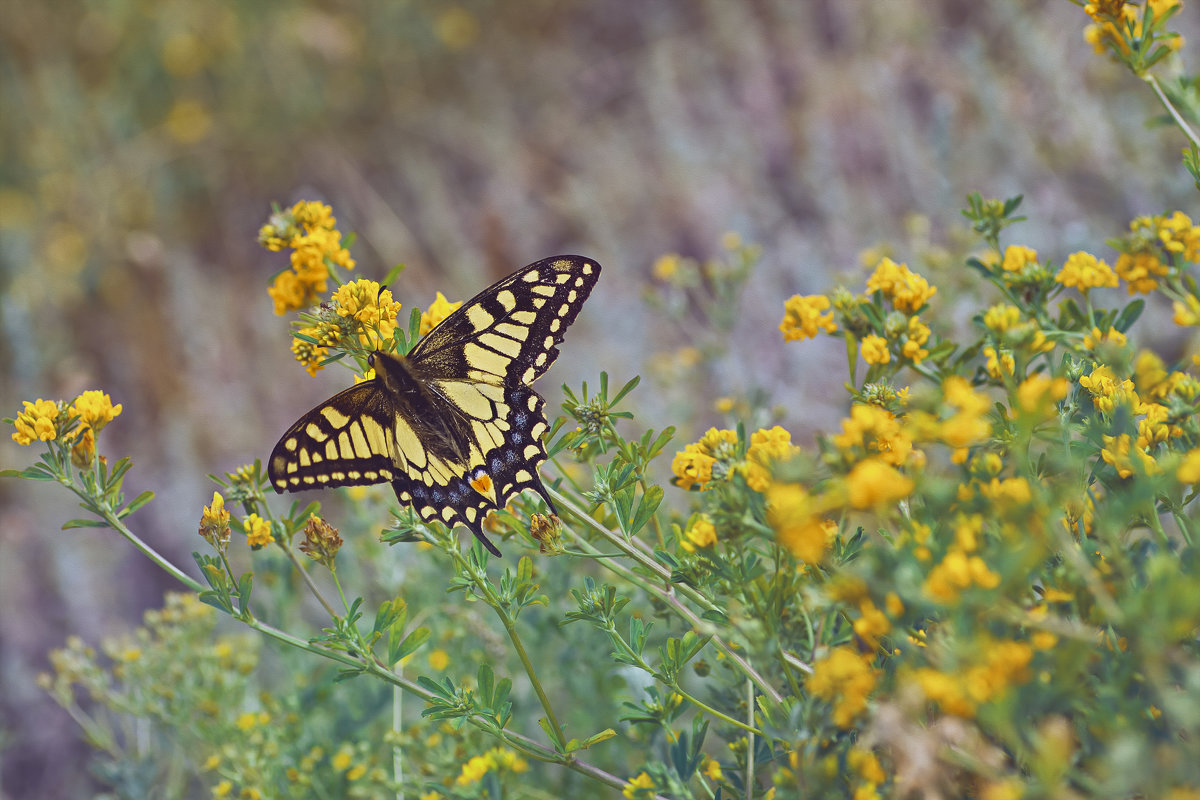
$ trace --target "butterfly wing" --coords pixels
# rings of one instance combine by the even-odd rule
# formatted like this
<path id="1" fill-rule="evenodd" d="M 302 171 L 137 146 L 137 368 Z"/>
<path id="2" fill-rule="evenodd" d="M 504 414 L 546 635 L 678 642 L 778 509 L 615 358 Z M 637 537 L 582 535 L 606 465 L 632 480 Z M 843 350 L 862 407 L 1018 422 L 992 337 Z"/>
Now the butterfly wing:
<path id="1" fill-rule="evenodd" d="M 543 399 L 529 387 L 556 360 L 566 327 L 572 324 L 599 277 L 600 266 L 587 258 L 565 255 L 538 261 L 496 283 L 456 310 L 416 345 L 407 358 L 413 372 L 430 393 L 446 401 L 452 415 L 470 429 L 470 451 L 466 459 L 468 484 L 483 503 L 457 511 L 450 504 L 429 503 L 428 508 L 447 516 L 452 513 L 491 549 L 480 527 L 490 508 L 505 506 L 510 498 L 526 489 L 534 489 L 554 512 L 554 507 L 539 478 L 538 469 L 547 457 L 541 437 L 547 429 Z M 426 493 L 419 486 L 414 488 L 418 511 Z M 397 486 L 397 494 L 403 502 L 413 488 Z"/>
<path id="2" fill-rule="evenodd" d="M 268 476 L 271 486 L 278 492 L 351 485 L 373 484 L 393 480 L 399 473 L 395 456 L 395 411 L 393 402 L 377 381 L 365 381 L 341 392 L 304 415 L 284 433 L 268 459 Z"/>

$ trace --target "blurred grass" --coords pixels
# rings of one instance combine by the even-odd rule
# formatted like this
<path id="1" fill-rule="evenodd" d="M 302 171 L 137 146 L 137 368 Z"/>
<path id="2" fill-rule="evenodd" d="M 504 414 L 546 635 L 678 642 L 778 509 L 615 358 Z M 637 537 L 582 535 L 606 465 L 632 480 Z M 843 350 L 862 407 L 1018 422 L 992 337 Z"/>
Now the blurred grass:
<path id="1" fill-rule="evenodd" d="M 289 360 L 286 325 L 270 313 L 266 282 L 284 264 L 254 244 L 270 203 L 319 198 L 332 204 L 343 229 L 358 231 L 358 274 L 378 278 L 396 262 L 411 266 L 393 289 L 406 306 L 428 304 L 437 288 L 460 300 L 513 269 L 554 252 L 581 252 L 605 265 L 605 278 L 567 342 L 568 354 L 541 388 L 556 409 L 559 385 L 608 371 L 622 381 L 699 334 L 648 313 L 640 297 L 654 259 L 665 251 L 709 258 L 727 229 L 764 246 L 765 259 L 745 295 L 732 343 L 711 377 L 710 397 L 762 387 L 800 433 L 831 422 L 832 351 L 784 349 L 776 327 L 787 294 L 823 290 L 877 241 L 901 241 L 902 257 L 947 241 L 966 192 L 1027 196 L 1021 239 L 1054 260 L 1120 232 L 1134 215 L 1195 206 L 1195 193 L 1178 163 L 1181 141 L 1173 131 L 1144 124 L 1159 112 L 1147 88 L 1092 53 L 1082 39 L 1083 14 L 1068 2 L 701 2 L 336 2 L 321 4 L 115 0 L 31 4 L 0 0 L 0 410 L 14 416 L 22 399 L 69 397 L 88 387 L 107 390 L 126 412 L 105 434 L 110 453 L 134 456 L 130 491 L 153 488 L 161 498 L 135 520 L 149 541 L 186 561 L 201 506 L 212 495 L 203 475 L 262 457 L 292 419 L 346 381 L 337 372 L 314 382 Z M 33 685 L 32 676 L 68 632 L 97 632 L 130 624 L 167 589 L 162 577 L 104 533 L 56 530 L 70 513 L 61 497 L 0 482 L 0 702 L 1 792 L 8 796 L 75 796 L 87 786 L 87 777 L 61 765 L 82 763 L 75 728 Z M 668 386 L 637 393 L 648 426 L 679 423 Z M 0 465 L 19 466 L 30 457 L 4 436 Z M 1190 6 L 1179 17 L 1184 33 L 1199 42 L 1198 17 Z"/>

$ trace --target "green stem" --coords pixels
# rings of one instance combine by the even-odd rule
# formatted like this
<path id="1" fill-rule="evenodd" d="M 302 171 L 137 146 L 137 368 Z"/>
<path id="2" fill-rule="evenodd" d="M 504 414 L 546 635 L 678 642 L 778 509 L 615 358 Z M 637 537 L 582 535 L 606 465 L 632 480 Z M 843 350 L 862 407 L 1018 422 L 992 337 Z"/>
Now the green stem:
<path id="1" fill-rule="evenodd" d="M 533 687 L 545 711 L 549 722 L 555 734 L 558 744 L 565 746 L 567 740 L 564 732 L 555 714 L 549 699 L 544 690 L 516 629 L 515 621 L 513 621 L 506 612 L 501 614 L 501 618 Z"/>
<path id="2" fill-rule="evenodd" d="M 1148 74 L 1141 76 L 1150 85 L 1178 127 L 1191 142 L 1194 147 L 1200 147 L 1200 137 L 1183 118 L 1167 97 L 1155 75 Z"/>
<path id="3" fill-rule="evenodd" d="M 105 521 L 161 569 L 194 592 L 199 593 L 204 592 L 207 588 L 185 573 L 178 567 L 164 557 L 135 534 L 117 517 L 115 512 L 108 503 L 98 504 L 94 498 L 81 492 L 72 484 L 70 488 L 79 496 L 86 501 L 95 503 Z"/>

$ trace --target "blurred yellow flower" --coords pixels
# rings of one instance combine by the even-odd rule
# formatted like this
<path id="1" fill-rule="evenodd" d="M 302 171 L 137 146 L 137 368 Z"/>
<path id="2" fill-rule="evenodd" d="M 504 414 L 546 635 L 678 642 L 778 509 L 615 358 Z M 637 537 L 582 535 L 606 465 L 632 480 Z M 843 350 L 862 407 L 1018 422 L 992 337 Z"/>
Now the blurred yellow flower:
<path id="1" fill-rule="evenodd" d="M 833 721 L 840 728 L 849 728 L 856 717 L 865 711 L 868 697 L 876 685 L 877 673 L 866 658 L 851 647 L 845 646 L 833 649 L 825 658 L 813 663 L 813 671 L 806 681 L 806 686 L 813 695 L 833 704 Z"/>
<path id="2" fill-rule="evenodd" d="M 1038 254 L 1034 249 L 1019 245 L 1010 245 L 1005 250 L 1001 265 L 1004 272 L 1018 272 L 1023 269 L 1029 264 L 1038 264 Z"/>

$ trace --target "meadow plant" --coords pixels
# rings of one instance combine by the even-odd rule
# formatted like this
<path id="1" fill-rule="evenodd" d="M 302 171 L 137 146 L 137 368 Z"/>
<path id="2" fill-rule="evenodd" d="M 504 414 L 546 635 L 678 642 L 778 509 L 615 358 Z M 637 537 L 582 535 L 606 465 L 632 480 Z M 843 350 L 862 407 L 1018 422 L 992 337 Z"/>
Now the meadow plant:
<path id="1" fill-rule="evenodd" d="M 199 519 L 201 582 L 148 546 L 126 523 L 151 494 L 125 501 L 121 488 L 131 460 L 108 461 L 99 440 L 123 409 L 97 390 L 66 402 L 37 399 L 12 419 L 15 441 L 42 449 L 38 464 L 5 475 L 57 482 L 77 494 L 89 516 L 66 525 L 114 528 L 186 587 L 134 633 L 93 649 L 78 638 L 52 654 L 44 685 L 103 755 L 99 774 L 123 796 L 293 797 L 323 796 L 715 798 L 852 797 L 1200 797 L 1200 564 L 1196 507 L 1200 475 L 1199 222 L 1179 209 L 1137 218 L 1105 245 L 1052 262 L 1014 234 L 1020 200 L 970 196 L 964 214 L 978 239 L 965 265 L 982 296 L 965 331 L 954 328 L 938 278 L 881 256 L 860 286 L 786 300 L 779 329 L 789 348 L 823 335 L 846 343 L 848 407 L 839 427 L 800 445 L 783 426 L 712 428 L 695 441 L 672 445 L 675 430 L 645 430 L 624 406 L 639 381 L 566 388 L 562 415 L 548 434 L 547 487 L 563 519 L 547 519 L 543 503 L 524 496 L 486 522 L 509 559 L 496 563 L 477 541 L 463 551 L 457 535 L 402 508 L 378 534 L 389 505 L 383 489 L 353 489 L 338 532 L 319 506 L 269 498 L 258 461 L 223 476 Z M 328 206 L 304 202 L 271 215 L 259 241 L 292 257 L 269 289 L 277 314 L 295 313 L 293 356 L 310 374 L 338 362 L 369 378 L 367 354 L 380 347 L 404 350 L 456 307 L 442 296 L 404 321 L 391 289 L 397 278 L 345 280 L 354 263 Z M 1200 180 L 1186 94 L 1147 72 L 1181 43 L 1166 27 L 1179 2 L 1090 3 L 1088 40 L 1147 80 L 1189 142 L 1184 165 Z M 731 330 L 729 302 L 752 277 L 759 252 L 731 237 L 726 258 L 703 265 L 670 255 L 655 264 L 659 307 Z M 1146 308 L 1169 313 L 1183 347 L 1136 346 Z M 235 636 L 216 627 L 222 614 L 246 629 Z M 401 572 L 380 569 L 380 559 L 404 560 Z"/>

